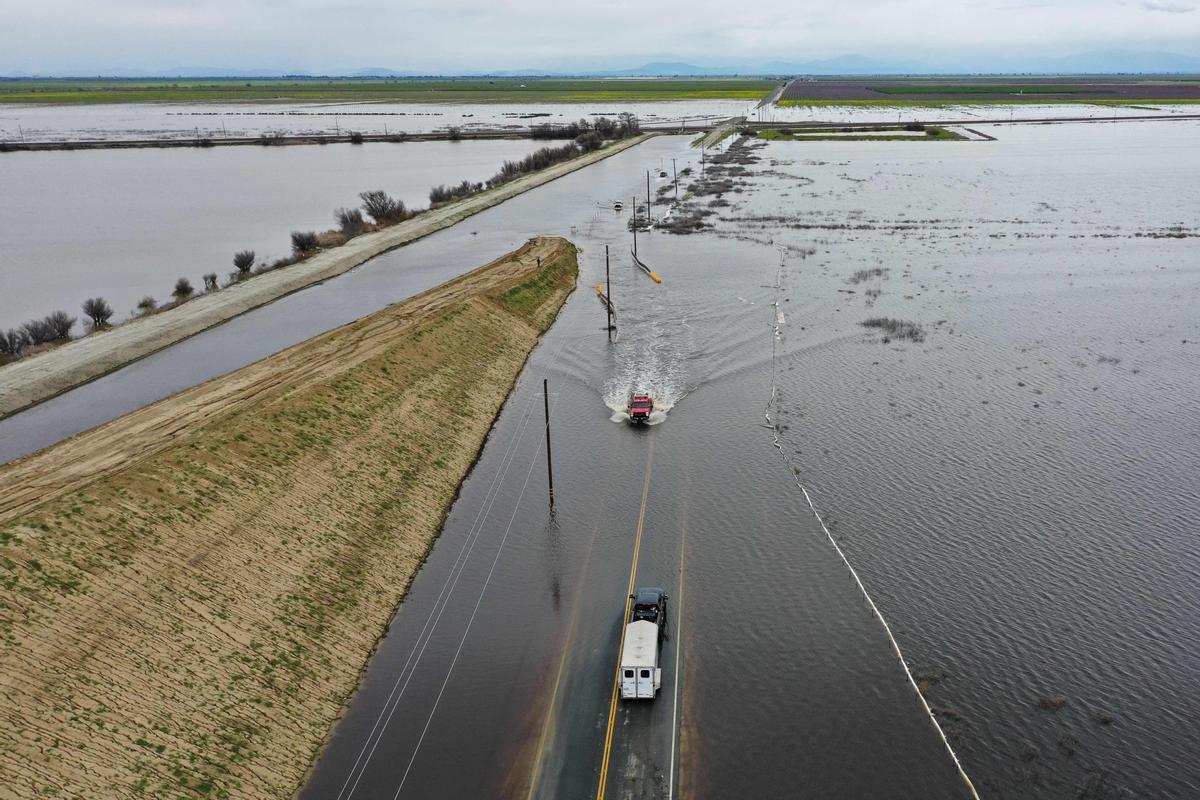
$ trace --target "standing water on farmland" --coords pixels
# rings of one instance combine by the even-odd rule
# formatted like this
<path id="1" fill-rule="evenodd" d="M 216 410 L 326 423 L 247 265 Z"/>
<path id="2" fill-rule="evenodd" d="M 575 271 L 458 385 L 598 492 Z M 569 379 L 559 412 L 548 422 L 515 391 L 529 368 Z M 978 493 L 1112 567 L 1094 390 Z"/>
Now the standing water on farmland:
<path id="1" fill-rule="evenodd" d="M 198 148 L 0 153 L 0 188 L 0 280 L 0 330 L 14 326 L 60 308 L 77 315 L 84 298 L 102 295 L 114 306 L 117 321 L 128 317 L 145 294 L 166 302 L 177 278 L 186 276 L 195 288 L 203 287 L 202 275 L 215 272 L 222 284 L 228 281 L 235 251 L 254 250 L 261 264 L 290 254 L 289 232 L 335 228 L 334 209 L 359 206 L 358 193 L 381 188 L 415 209 L 426 207 L 431 186 L 485 180 L 495 174 L 505 160 L 519 159 L 542 144 L 528 140 L 491 140 L 487 141 L 342 144 L 323 146 Z"/>

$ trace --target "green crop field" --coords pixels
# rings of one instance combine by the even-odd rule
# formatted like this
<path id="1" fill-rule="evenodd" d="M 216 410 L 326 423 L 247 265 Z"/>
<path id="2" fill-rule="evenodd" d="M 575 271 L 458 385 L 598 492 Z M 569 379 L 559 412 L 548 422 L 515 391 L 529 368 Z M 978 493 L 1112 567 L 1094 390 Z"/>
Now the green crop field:
<path id="1" fill-rule="evenodd" d="M 188 80 L 154 79 L 86 79 L 0 80 L 0 103 L 78 104 L 121 103 L 147 103 L 343 101 L 415 103 L 495 103 L 715 99 L 756 99 L 766 96 L 778 83 L 763 79 L 716 78 L 706 79 L 546 79 L 530 78 L 398 79 L 292 78 L 250 80 L 217 78 Z"/>

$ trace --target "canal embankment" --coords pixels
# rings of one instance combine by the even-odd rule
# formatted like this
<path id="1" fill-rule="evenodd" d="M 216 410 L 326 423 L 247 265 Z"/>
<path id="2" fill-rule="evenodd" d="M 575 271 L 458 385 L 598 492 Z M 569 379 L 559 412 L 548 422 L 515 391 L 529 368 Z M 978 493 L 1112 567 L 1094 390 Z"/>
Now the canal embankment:
<path id="1" fill-rule="evenodd" d="M 325 250 L 297 264 L 260 275 L 215 292 L 202 295 L 168 311 L 135 320 L 43 353 L 0 367 L 0 419 L 106 374 L 253 309 L 346 272 L 376 256 L 450 226 L 477 213 L 645 141 L 650 133 L 624 140 L 470 196 L 437 207 L 383 230 L 359 236 L 336 248 Z"/>
<path id="2" fill-rule="evenodd" d="M 538 238 L 477 271 L 0 468 L 6 491 L 0 501 L 0 567 L 8 589 L 0 599 L 0 692 L 4 694 L 0 796 L 175 796 L 181 789 L 202 795 L 271 798 L 291 796 L 358 680 L 360 671 L 433 542 L 527 357 L 574 287 L 578 268 L 575 246 L 561 238 Z"/>

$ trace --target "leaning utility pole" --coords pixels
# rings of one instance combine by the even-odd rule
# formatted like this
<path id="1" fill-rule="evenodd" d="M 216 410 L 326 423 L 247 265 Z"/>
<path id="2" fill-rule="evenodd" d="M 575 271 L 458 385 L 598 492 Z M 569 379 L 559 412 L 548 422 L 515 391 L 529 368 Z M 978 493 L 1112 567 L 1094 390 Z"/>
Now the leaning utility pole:
<path id="1" fill-rule="evenodd" d="M 650 172 L 648 169 L 647 174 L 646 191 L 647 201 L 646 206 L 648 221 L 649 221 L 650 210 L 651 206 L 650 191 Z"/>
<path id="2" fill-rule="evenodd" d="M 675 199 L 678 200 L 678 175 L 676 169 L 676 159 L 672 158 L 674 189 L 675 195 Z"/>
<path id="3" fill-rule="evenodd" d="M 548 380 L 544 379 L 545 433 L 546 437 L 549 502 L 550 506 L 554 507 L 554 494 L 551 449 L 550 426 L 548 390 Z"/>

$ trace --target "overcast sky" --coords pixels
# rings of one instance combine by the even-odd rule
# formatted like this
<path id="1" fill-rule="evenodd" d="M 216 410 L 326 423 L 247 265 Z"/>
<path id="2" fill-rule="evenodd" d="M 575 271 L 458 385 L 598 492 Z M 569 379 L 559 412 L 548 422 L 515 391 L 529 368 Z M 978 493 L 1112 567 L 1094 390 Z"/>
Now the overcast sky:
<path id="1" fill-rule="evenodd" d="M 613 0 L 585 3 L 556 0 L 119 0 L 0 0 L 0 73 L 85 74 L 118 70 L 163 70 L 175 67 L 206 66 L 246 69 L 292 69 L 331 74 L 367 67 L 434 72 L 518 69 L 571 69 L 633 67 L 650 60 L 684 60 L 709 66 L 772 59 L 805 61 L 855 53 L 879 59 L 937 61 L 952 66 L 989 58 L 1065 55 L 1094 50 L 1165 51 L 1200 57 L 1200 0 L 757 0 Z"/>

